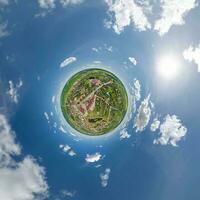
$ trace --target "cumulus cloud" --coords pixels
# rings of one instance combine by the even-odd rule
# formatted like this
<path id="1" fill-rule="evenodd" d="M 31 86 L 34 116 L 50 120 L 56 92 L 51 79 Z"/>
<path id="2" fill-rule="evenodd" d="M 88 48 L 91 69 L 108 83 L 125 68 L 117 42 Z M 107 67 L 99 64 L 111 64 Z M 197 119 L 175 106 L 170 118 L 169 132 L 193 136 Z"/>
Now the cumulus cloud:
<path id="1" fill-rule="evenodd" d="M 60 65 L 60 69 L 61 68 L 65 67 L 71 64 L 76 61 L 77 61 L 76 57 L 68 57 L 70 58 L 66 58 Z"/>
<path id="2" fill-rule="evenodd" d="M 197 6 L 197 1 L 195 0 L 161 0 L 161 7 L 162 11 L 160 19 L 156 20 L 154 28 L 154 30 L 159 31 L 157 32 L 161 35 L 163 35 L 168 32 L 173 25 L 181 25 L 185 23 L 184 19 L 188 12 Z"/>
<path id="3" fill-rule="evenodd" d="M 167 115 L 164 120 L 164 121 L 160 126 L 160 134 L 158 138 L 154 140 L 154 143 L 157 144 L 165 145 L 170 144 L 173 146 L 177 146 L 177 142 L 178 142 L 185 136 L 187 132 L 187 128 L 184 126 L 182 124 L 180 119 L 178 119 L 176 115 L 171 115 L 173 116 Z"/>
<path id="4" fill-rule="evenodd" d="M 141 131 L 143 131 L 145 129 L 149 122 L 151 115 L 151 108 L 150 95 L 142 101 L 138 109 L 137 110 L 137 114 L 134 120 L 134 128 L 136 128 L 136 132 Z"/>
<path id="5" fill-rule="evenodd" d="M 15 86 L 13 82 L 13 81 L 10 80 L 9 83 L 9 88 L 7 92 L 7 93 L 12 101 L 15 103 L 18 103 L 19 97 L 19 96 L 18 92 L 21 87 L 22 87 L 23 83 L 21 79 L 20 80 Z"/>
<path id="6" fill-rule="evenodd" d="M 137 61 L 134 57 L 130 57 L 128 58 L 131 63 L 135 66 L 137 65 Z"/>
<path id="7" fill-rule="evenodd" d="M 106 171 L 100 174 L 101 183 L 102 187 L 106 187 L 108 184 L 108 182 L 111 170 L 110 168 L 106 168 L 105 170 Z"/>
<path id="8" fill-rule="evenodd" d="M 85 160 L 87 161 L 85 162 L 92 163 L 99 161 L 102 157 L 102 155 L 98 152 L 94 154 L 87 154 Z"/>
<path id="9" fill-rule="evenodd" d="M 21 149 L 20 145 L 16 143 L 15 138 L 15 133 L 11 128 L 6 117 L 0 113 L 0 178 L 1 176 L 0 183 L 0 199 L 11 200 L 32 200 L 38 197 L 41 199 L 47 197 L 48 191 L 48 186 L 46 182 L 45 173 L 44 168 L 38 165 L 35 159 L 30 156 L 26 156 L 22 161 L 17 161 L 13 158 L 16 156 L 21 155 Z"/>
<path id="10" fill-rule="evenodd" d="M 142 6 L 138 5 L 135 1 L 136 0 L 105 0 L 108 6 L 109 15 L 112 16 L 113 19 L 109 20 L 111 21 L 106 21 L 106 27 L 112 27 L 116 33 L 120 34 L 124 29 L 126 26 L 133 25 L 135 28 L 136 29 L 140 31 L 144 31 L 150 28 L 151 28 L 151 26 L 144 12 L 144 10 Z"/>
<path id="11" fill-rule="evenodd" d="M 61 145 L 63 144 L 59 145 L 59 148 L 63 150 L 64 153 L 66 153 L 70 156 L 75 156 L 76 154 L 74 150 L 68 145 L 67 144 L 65 145 Z"/>
<path id="12" fill-rule="evenodd" d="M 120 139 L 123 140 L 121 139 L 125 139 L 128 138 L 126 139 L 130 138 L 131 135 L 129 134 L 128 133 L 127 129 L 125 128 L 121 130 L 120 133 Z"/>
<path id="13" fill-rule="evenodd" d="M 160 125 L 160 121 L 156 118 L 155 118 L 152 123 L 150 129 L 153 133 L 154 132 L 158 129 Z"/>
<path id="14" fill-rule="evenodd" d="M 197 64 L 198 68 L 198 72 L 200 72 L 200 43 L 196 48 L 191 46 L 189 48 L 185 50 L 184 49 L 183 55 L 184 59 L 190 62 L 195 62 L 193 63 Z"/>

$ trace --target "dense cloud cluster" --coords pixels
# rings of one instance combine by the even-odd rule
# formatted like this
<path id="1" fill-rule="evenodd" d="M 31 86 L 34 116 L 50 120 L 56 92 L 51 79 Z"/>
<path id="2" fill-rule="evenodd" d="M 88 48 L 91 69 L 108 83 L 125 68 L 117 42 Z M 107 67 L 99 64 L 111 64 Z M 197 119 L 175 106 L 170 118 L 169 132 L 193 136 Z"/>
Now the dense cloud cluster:
<path id="1" fill-rule="evenodd" d="M 152 7 L 158 4 L 158 1 L 154 2 L 130 0 L 105 0 L 108 6 L 109 14 L 111 16 L 111 20 L 106 22 L 105 24 L 107 28 L 113 28 L 116 33 L 119 34 L 123 31 L 126 26 L 132 25 L 136 30 L 141 31 L 145 31 L 152 28 L 154 30 L 158 32 L 161 36 L 168 32 L 173 25 L 181 25 L 185 23 L 184 18 L 188 12 L 197 6 L 197 0 L 160 0 L 160 12 L 158 16 L 157 13 L 152 12 Z M 155 21 L 150 22 L 148 15 L 154 15 Z"/>
<path id="2" fill-rule="evenodd" d="M 160 133 L 159 138 L 154 140 L 154 143 L 157 144 L 165 145 L 170 144 L 173 146 L 177 146 L 177 142 L 181 140 L 186 134 L 187 132 L 187 128 L 184 126 L 182 124 L 180 119 L 178 119 L 176 115 L 171 115 L 173 116 L 167 115 L 164 120 L 164 121 L 160 126 Z"/>

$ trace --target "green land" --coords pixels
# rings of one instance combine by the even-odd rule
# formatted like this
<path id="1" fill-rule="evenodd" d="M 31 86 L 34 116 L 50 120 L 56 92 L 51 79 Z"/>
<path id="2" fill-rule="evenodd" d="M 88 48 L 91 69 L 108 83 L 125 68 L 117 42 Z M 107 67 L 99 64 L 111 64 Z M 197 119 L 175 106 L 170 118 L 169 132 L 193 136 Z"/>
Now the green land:
<path id="1" fill-rule="evenodd" d="M 124 86 L 120 80 L 113 74 L 105 70 L 99 69 L 87 69 L 77 73 L 70 78 L 65 85 L 62 92 L 60 102 L 61 100 L 61 107 L 64 117 L 69 124 L 75 129 L 79 132 L 88 135 L 93 136 L 97 136 L 105 134 L 114 130 L 121 122 L 125 116 L 127 111 L 128 103 L 128 97 Z"/>

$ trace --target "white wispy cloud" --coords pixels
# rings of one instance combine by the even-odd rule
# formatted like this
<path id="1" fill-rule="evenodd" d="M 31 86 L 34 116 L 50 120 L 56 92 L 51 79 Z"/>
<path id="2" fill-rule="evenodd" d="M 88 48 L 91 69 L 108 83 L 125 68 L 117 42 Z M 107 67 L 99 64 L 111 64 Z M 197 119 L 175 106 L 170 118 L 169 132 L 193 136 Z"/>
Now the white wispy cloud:
<path id="1" fill-rule="evenodd" d="M 102 63 L 103 62 L 96 60 L 98 61 L 93 61 L 93 63 L 98 65 Z"/>
<path id="2" fill-rule="evenodd" d="M 131 63 L 135 66 L 137 65 L 137 61 L 134 57 L 130 57 L 128 58 Z"/>
<path id="3" fill-rule="evenodd" d="M 60 3 L 65 7 L 69 5 L 75 5 L 80 4 L 84 2 L 84 0 L 60 0 Z"/>
<path id="4" fill-rule="evenodd" d="M 21 79 L 20 79 L 18 83 L 16 85 L 13 83 L 14 82 L 10 80 L 9 83 L 9 88 L 7 92 L 7 93 L 12 101 L 15 103 L 18 103 L 19 97 L 19 96 L 18 92 L 21 87 L 22 87 L 23 83 Z"/>
<path id="5" fill-rule="evenodd" d="M 9 2 L 11 1 L 7 0 L 0 0 L 0 6 L 4 6 L 9 5 Z"/>
<path id="6" fill-rule="evenodd" d="M 99 49 L 95 47 L 94 48 L 93 46 L 92 51 L 97 52 L 99 51 Z"/>
<path id="7" fill-rule="evenodd" d="M 106 21 L 106 27 L 112 27 L 116 33 L 120 34 L 124 29 L 126 26 L 133 25 L 135 28 L 136 29 L 140 31 L 144 31 L 150 28 L 151 28 L 151 26 L 144 12 L 144 11 L 143 7 L 134 2 L 136 1 L 134 0 L 105 0 L 108 6 L 109 15 L 113 17 L 112 18 L 110 21 Z"/>
<path id="8" fill-rule="evenodd" d="M 76 191 L 63 190 L 61 193 L 62 197 L 74 197 L 76 195 Z"/>
<path id="9" fill-rule="evenodd" d="M 181 120 L 175 115 L 169 116 L 171 115 L 167 115 L 164 120 L 164 121 L 160 126 L 160 134 L 158 138 L 154 140 L 154 143 L 157 144 L 165 145 L 170 144 L 173 146 L 177 146 L 177 142 L 178 142 L 185 136 L 187 132 L 187 128 L 186 127 L 182 125 Z"/>
<path id="10" fill-rule="evenodd" d="M 104 44 L 101 46 L 96 47 L 92 47 L 91 51 L 92 50 L 94 52 L 98 53 L 99 52 L 103 52 L 101 51 L 112 53 L 113 51 L 113 46 L 109 45 L 105 43 L 106 44 Z"/>
<path id="11" fill-rule="evenodd" d="M 48 113 L 46 112 L 44 112 L 44 115 L 48 123 L 50 122 L 50 118 Z"/>
<path id="12" fill-rule="evenodd" d="M 125 128 L 121 130 L 120 133 L 120 139 L 126 139 L 127 137 L 127 139 L 131 137 L 130 133 L 129 135 L 127 129 Z"/>
<path id="13" fill-rule="evenodd" d="M 104 172 L 100 174 L 101 183 L 102 187 L 106 187 L 108 184 L 108 182 L 111 170 L 110 168 L 106 168 Z"/>
<path id="14" fill-rule="evenodd" d="M 183 51 L 183 55 L 184 59 L 190 62 L 195 62 L 193 63 L 197 64 L 198 68 L 198 72 L 200 72 L 200 44 L 196 47 L 190 46 L 189 48 Z"/>
<path id="15" fill-rule="evenodd" d="M 60 126 L 59 129 L 61 132 L 66 133 L 67 133 L 66 129 L 63 128 L 63 126 Z"/>
<path id="16" fill-rule="evenodd" d="M 195 0 L 161 0 L 161 7 L 162 11 L 160 19 L 156 20 L 154 28 L 154 30 L 159 31 L 157 32 L 161 35 L 163 35 L 168 32 L 173 25 L 181 25 L 185 23 L 185 21 L 184 19 L 188 12 L 197 6 L 197 1 Z"/>
<path id="17" fill-rule="evenodd" d="M 132 91 L 131 91 L 136 101 L 139 101 L 141 97 L 141 86 L 139 80 L 135 79 L 134 78 L 133 85 L 131 88 Z"/>
<path id="18" fill-rule="evenodd" d="M 91 154 L 87 154 L 85 160 L 87 161 L 85 162 L 92 163 L 99 161 L 102 157 L 102 156 L 98 151 L 97 153 Z"/>
<path id="19" fill-rule="evenodd" d="M 54 105 L 55 101 L 55 97 L 56 98 L 53 94 L 52 98 L 52 102 Z"/>
<path id="20" fill-rule="evenodd" d="M 138 109 L 137 110 L 137 114 L 134 120 L 134 128 L 136 128 L 136 132 L 141 131 L 143 131 L 145 129 L 149 122 L 151 115 L 151 108 L 150 95 L 148 95 L 148 97 L 143 100 L 140 105 Z"/>
<path id="21" fill-rule="evenodd" d="M 38 2 L 39 6 L 43 9 L 50 9 L 55 8 L 55 4 L 56 0 L 38 0 Z"/>
<path id="22" fill-rule="evenodd" d="M 0 23 L 0 38 L 2 38 L 8 36 L 10 34 L 8 30 L 8 24 L 4 22 L 5 23 Z"/>
<path id="23" fill-rule="evenodd" d="M 130 111 L 129 110 L 128 114 L 127 118 L 122 127 L 123 128 L 125 128 L 128 123 L 132 118 L 133 113 L 137 112 L 136 111 L 137 106 L 136 105 L 139 100 L 140 100 L 141 96 L 141 86 L 139 80 L 135 79 L 134 79 L 132 83 L 129 83 L 130 91 L 130 106 L 131 104 Z"/>
<path id="24" fill-rule="evenodd" d="M 47 197 L 48 191 L 48 186 L 46 182 L 45 173 L 44 168 L 38 165 L 38 164 L 34 158 L 30 156 L 26 156 L 23 160 L 17 161 L 13 158 L 16 156 L 21 155 L 21 149 L 20 145 L 16 143 L 15 138 L 15 132 L 11 128 L 5 115 L 0 114 L 0 178 L 0 199 L 11 200 L 33 200 L 40 196 L 42 199 Z"/>
<path id="25" fill-rule="evenodd" d="M 56 7 L 56 3 L 60 3 L 63 7 L 67 7 L 69 5 L 75 5 L 80 4 L 84 2 L 84 0 L 38 0 L 39 7 L 41 7 L 43 9 L 52 9 Z"/>
<path id="26" fill-rule="evenodd" d="M 77 58 L 75 57 L 68 57 L 70 58 L 66 58 L 60 65 L 60 69 L 61 68 L 65 67 L 71 64 L 76 61 L 77 61 Z"/>
<path id="27" fill-rule="evenodd" d="M 61 145 L 63 144 L 59 145 L 59 148 L 63 150 L 63 152 L 68 154 L 70 156 L 75 156 L 76 154 L 76 153 L 70 146 L 66 144 L 67 145 Z"/>
<path id="28" fill-rule="evenodd" d="M 155 132 L 158 128 L 159 130 L 160 122 L 157 118 L 155 118 L 152 123 L 150 129 L 152 132 Z"/>

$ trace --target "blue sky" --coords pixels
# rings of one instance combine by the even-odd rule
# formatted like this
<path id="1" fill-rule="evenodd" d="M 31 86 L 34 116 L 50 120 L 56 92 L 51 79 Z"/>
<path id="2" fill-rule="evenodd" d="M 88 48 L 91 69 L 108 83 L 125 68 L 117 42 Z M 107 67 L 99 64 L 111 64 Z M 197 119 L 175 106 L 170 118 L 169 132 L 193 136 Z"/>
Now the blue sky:
<path id="1" fill-rule="evenodd" d="M 200 199 L 199 185 L 200 181 L 199 136 L 200 100 L 200 49 L 199 24 L 200 14 L 197 0 L 101 0 L 36 0 L 32 1 L 20 0 L 0 0 L 0 199 L 7 200 L 63 200 L 67 199 L 82 200 L 98 200 L 102 199 L 129 200 L 177 200 Z M 123 81 L 129 95 L 129 110 L 122 124 L 111 134 L 95 138 L 82 135 L 71 128 L 63 118 L 60 108 L 59 99 L 61 90 L 68 79 L 75 73 L 83 69 L 95 67 L 105 69 L 114 73 Z"/>

